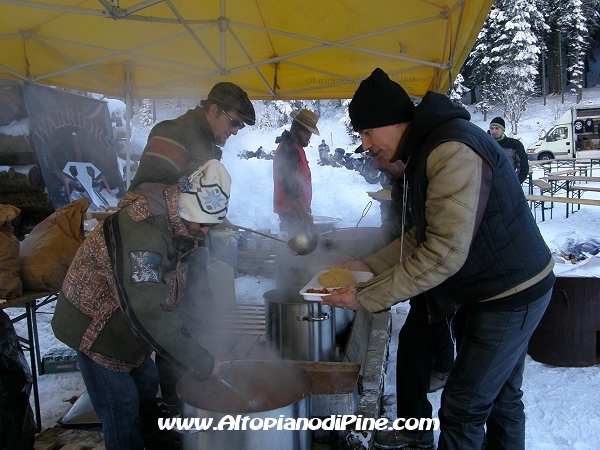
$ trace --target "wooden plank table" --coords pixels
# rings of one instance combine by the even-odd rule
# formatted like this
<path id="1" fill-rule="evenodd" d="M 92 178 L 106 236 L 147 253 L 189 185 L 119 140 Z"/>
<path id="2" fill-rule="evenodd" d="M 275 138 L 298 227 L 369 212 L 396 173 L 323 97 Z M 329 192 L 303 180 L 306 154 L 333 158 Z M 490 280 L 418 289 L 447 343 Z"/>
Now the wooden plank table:
<path id="1" fill-rule="evenodd" d="M 542 178 L 542 179 L 548 181 L 552 186 L 551 195 L 554 195 L 562 190 L 565 190 L 567 199 L 569 198 L 575 184 L 576 183 L 600 182 L 600 177 L 591 177 L 576 175 L 550 175 Z M 568 216 L 568 210 L 569 206 L 567 204 L 567 218 Z M 585 203 L 577 203 L 580 205 Z M 562 203 L 568 203 L 567 201 Z"/>
<path id="2" fill-rule="evenodd" d="M 560 197 L 549 195 L 526 195 L 526 199 L 531 202 L 538 202 L 542 204 L 543 209 L 543 202 L 557 203 L 561 203 L 566 204 L 567 208 L 566 212 L 566 216 L 568 219 L 569 211 L 568 207 L 575 204 L 579 205 L 600 206 L 600 200 L 578 198 L 564 197 Z"/>

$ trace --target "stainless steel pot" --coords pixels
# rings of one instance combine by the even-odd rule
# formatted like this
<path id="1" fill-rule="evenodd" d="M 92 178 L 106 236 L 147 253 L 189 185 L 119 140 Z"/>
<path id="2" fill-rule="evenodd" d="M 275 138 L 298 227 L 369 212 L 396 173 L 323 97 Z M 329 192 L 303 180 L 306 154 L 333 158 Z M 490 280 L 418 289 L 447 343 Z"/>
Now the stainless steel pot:
<path id="1" fill-rule="evenodd" d="M 317 233 L 322 233 L 327 232 L 333 230 L 342 219 L 338 217 L 322 216 L 313 216 L 313 223 L 315 227 Z"/>
<path id="2" fill-rule="evenodd" d="M 250 429 L 266 423 L 266 419 L 287 419 L 310 418 L 310 392 L 312 388 L 312 379 L 306 371 L 290 362 L 243 360 L 224 362 L 222 368 L 223 377 L 237 392 L 246 398 L 261 398 L 266 411 L 249 411 L 248 402 L 240 401 L 240 397 L 232 394 L 232 390 L 215 381 L 208 380 L 200 382 L 189 376 L 184 376 L 180 381 L 177 388 L 180 399 L 180 406 L 183 418 L 214 419 L 207 431 L 181 434 L 181 450 L 215 449 L 234 450 L 309 450 L 311 446 L 311 430 L 278 430 L 277 426 L 267 429 Z M 242 427 L 242 418 L 248 417 L 245 421 L 245 429 L 229 430 L 229 424 L 234 422 L 238 416 Z M 225 426 L 223 430 L 213 430 L 222 419 Z"/>
<path id="3" fill-rule="evenodd" d="M 301 287 L 268 290 L 263 296 L 265 301 L 266 338 L 268 348 L 274 350 L 283 359 L 314 361 L 334 361 L 336 356 L 335 339 L 335 308 L 324 305 L 319 302 L 305 300 L 299 293 Z"/>
<path id="4" fill-rule="evenodd" d="M 339 308 L 335 308 L 335 332 L 336 336 L 346 334 L 350 330 L 354 317 L 354 310 L 347 310 Z"/>
<path id="5" fill-rule="evenodd" d="M 319 245 L 321 249 L 328 251 L 334 251 L 348 255 L 356 260 L 361 260 L 381 249 L 386 245 L 386 238 L 378 227 L 354 227 L 352 228 L 340 228 L 321 234 L 319 240 Z"/>

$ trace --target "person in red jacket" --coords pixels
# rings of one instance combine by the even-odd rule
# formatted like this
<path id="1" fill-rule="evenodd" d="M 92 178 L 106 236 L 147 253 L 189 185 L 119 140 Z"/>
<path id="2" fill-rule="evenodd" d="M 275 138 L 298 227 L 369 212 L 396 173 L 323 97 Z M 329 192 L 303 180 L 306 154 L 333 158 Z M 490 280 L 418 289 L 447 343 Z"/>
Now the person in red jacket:
<path id="1" fill-rule="evenodd" d="M 291 113 L 293 121 L 289 131 L 285 131 L 275 141 L 278 145 L 275 153 L 273 167 L 274 188 L 273 203 L 274 212 L 279 215 L 281 231 L 287 231 L 290 237 L 310 231 L 314 226 L 311 211 L 312 191 L 311 174 L 304 148 L 309 144 L 312 134 L 320 135 L 316 126 L 319 118 L 314 112 L 303 109 L 298 113 Z"/>

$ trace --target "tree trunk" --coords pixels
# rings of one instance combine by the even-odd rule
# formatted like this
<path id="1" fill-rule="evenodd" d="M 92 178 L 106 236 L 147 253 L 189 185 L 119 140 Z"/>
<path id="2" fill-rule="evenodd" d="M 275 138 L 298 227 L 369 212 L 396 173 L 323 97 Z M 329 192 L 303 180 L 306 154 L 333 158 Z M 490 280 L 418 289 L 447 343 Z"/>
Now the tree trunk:
<path id="1" fill-rule="evenodd" d="M 564 87 L 563 70 L 562 51 L 561 32 L 557 30 L 556 34 L 557 54 L 557 64 L 558 64 L 557 68 L 559 84 L 559 91 L 561 95 L 561 103 L 564 104 Z"/>
<path id="2" fill-rule="evenodd" d="M 546 78 L 545 67 L 546 69 L 545 51 L 546 50 L 542 49 L 541 54 L 541 89 L 543 100 L 543 104 L 545 107 L 547 103 L 546 88 Z M 542 43 L 543 41 L 543 34 L 542 36 Z"/>

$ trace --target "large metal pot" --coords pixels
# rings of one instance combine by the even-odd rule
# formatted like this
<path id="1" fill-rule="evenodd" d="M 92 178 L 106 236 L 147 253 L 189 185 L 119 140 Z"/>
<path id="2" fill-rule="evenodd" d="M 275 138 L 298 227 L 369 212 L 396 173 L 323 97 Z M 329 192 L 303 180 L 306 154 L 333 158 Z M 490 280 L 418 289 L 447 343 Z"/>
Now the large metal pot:
<path id="1" fill-rule="evenodd" d="M 320 248 L 326 251 L 332 251 L 348 255 L 356 260 L 361 260 L 381 249 L 386 245 L 385 237 L 379 227 L 355 227 L 351 228 L 340 228 L 321 234 L 319 241 Z"/>
<path id="2" fill-rule="evenodd" d="M 333 230 L 342 219 L 338 217 L 320 216 L 313 216 L 313 223 L 317 233 L 322 233 L 327 232 Z"/>
<path id="3" fill-rule="evenodd" d="M 242 396 L 247 399 L 261 398 L 265 411 L 250 411 L 247 403 L 243 401 L 229 389 L 214 381 L 208 380 L 200 382 L 188 375 L 184 376 L 178 384 L 178 394 L 180 398 L 180 406 L 183 418 L 214 419 L 207 431 L 181 434 L 181 450 L 215 449 L 256 450 L 309 450 L 311 446 L 311 430 L 278 430 L 276 426 L 264 430 L 266 419 L 278 420 L 282 417 L 283 424 L 286 419 L 310 418 L 310 392 L 312 388 L 312 379 L 306 371 L 291 363 L 272 361 L 241 360 L 224 362 L 222 368 L 222 377 Z M 246 429 L 229 430 L 229 424 L 234 422 L 239 415 L 240 428 L 244 422 Z M 224 426 L 222 430 L 213 430 L 222 419 Z"/>
<path id="4" fill-rule="evenodd" d="M 354 319 L 354 310 L 347 310 L 339 308 L 335 308 L 335 332 L 336 336 L 345 335 L 350 330 L 352 323 Z"/>
<path id="5" fill-rule="evenodd" d="M 268 348 L 274 350 L 283 359 L 314 361 L 334 361 L 336 353 L 335 340 L 335 308 L 313 301 L 307 301 L 298 293 L 302 287 L 294 287 L 270 290 L 263 294 L 265 301 L 266 339 Z"/>

